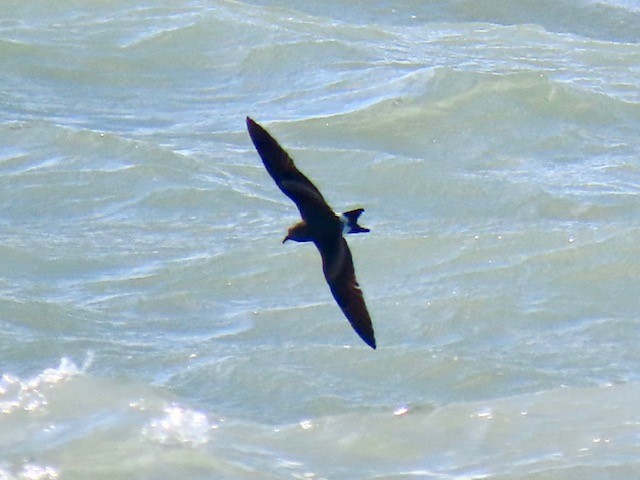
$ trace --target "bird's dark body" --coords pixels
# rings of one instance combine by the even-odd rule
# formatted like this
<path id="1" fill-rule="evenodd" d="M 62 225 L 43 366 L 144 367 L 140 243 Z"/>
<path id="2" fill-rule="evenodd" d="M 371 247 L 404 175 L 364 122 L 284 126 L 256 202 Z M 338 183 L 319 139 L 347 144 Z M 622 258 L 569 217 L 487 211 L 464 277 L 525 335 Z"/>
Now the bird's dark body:
<path id="1" fill-rule="evenodd" d="M 361 233 L 370 231 L 358 225 L 357 220 L 363 209 L 357 209 L 343 213 L 341 217 L 335 214 L 315 185 L 297 169 L 291 158 L 270 134 L 247 116 L 247 127 L 251 138 L 267 170 L 278 186 L 296 205 L 303 220 L 290 227 L 284 241 L 313 242 L 321 254 L 325 278 L 336 301 L 358 335 L 370 346 L 375 349 L 376 343 L 372 324 L 362 292 L 356 279 L 351 253 L 342 233 Z"/>

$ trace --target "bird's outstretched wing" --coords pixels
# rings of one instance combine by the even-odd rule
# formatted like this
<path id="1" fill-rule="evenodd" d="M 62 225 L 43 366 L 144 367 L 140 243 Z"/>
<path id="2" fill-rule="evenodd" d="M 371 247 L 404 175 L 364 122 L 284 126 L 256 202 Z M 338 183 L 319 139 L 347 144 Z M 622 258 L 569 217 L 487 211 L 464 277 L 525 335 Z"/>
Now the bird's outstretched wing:
<path id="1" fill-rule="evenodd" d="M 267 170 L 277 185 L 297 206 L 303 219 L 309 223 L 316 221 L 323 221 L 336 216 L 314 184 L 302 173 L 296 167 L 290 156 L 267 131 L 249 117 L 246 120 L 249 134 Z"/>
<path id="2" fill-rule="evenodd" d="M 321 255 L 323 264 L 323 272 L 335 299 L 353 328 L 360 337 L 372 348 L 376 350 L 376 343 L 372 323 L 364 299 L 363 294 L 356 279 L 352 256 L 346 241 L 341 235 L 329 242 L 315 242 Z"/>

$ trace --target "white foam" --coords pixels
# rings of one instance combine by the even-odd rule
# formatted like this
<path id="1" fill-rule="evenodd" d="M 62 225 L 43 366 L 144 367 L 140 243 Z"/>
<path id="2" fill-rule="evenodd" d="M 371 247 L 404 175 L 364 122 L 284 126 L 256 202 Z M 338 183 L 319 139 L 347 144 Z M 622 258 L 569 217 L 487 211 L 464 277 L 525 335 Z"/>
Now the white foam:
<path id="1" fill-rule="evenodd" d="M 58 478 L 58 472 L 53 468 L 49 466 L 43 466 L 32 464 L 28 464 L 24 466 L 19 478 L 22 478 L 26 480 L 52 480 Z"/>
<path id="2" fill-rule="evenodd" d="M 0 480 L 54 480 L 59 478 L 59 472 L 54 468 L 50 466 L 43 466 L 31 463 L 27 463 L 16 469 L 17 471 L 12 472 L 4 466 L 0 467 Z"/>
<path id="3" fill-rule="evenodd" d="M 7 414 L 17 410 L 34 411 L 42 411 L 48 403 L 47 391 L 54 386 L 68 381 L 72 378 L 81 374 L 88 368 L 94 358 L 90 352 L 81 368 L 72 361 L 63 357 L 57 368 L 47 368 L 39 374 L 31 378 L 23 380 L 16 376 L 5 373 L 0 378 L 0 412 Z"/>
<path id="4" fill-rule="evenodd" d="M 204 444 L 208 442 L 211 430 L 216 429 L 218 425 L 210 423 L 207 417 L 204 413 L 180 407 L 181 406 L 173 405 L 164 409 L 165 414 L 162 418 L 154 419 L 146 426 L 142 429 L 142 434 L 150 440 L 166 445 L 184 445 L 196 447 Z"/>

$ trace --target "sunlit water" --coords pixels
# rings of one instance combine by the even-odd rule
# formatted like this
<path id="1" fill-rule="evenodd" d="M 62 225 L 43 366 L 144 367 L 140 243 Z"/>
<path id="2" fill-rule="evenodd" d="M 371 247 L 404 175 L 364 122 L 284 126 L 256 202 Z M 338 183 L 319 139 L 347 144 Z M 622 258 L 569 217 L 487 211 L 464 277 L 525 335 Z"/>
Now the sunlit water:
<path id="1" fill-rule="evenodd" d="M 640 9 L 635 1 L 496 2 L 492 1 L 253 2 L 109 2 L 4 2 L 0 27 L 0 479 L 226 478 L 371 479 L 637 479 L 640 472 Z M 276 135 L 337 211 L 365 207 L 361 221 L 372 233 L 349 237 L 358 276 L 374 321 L 379 350 L 370 350 L 348 326 L 323 280 L 319 255 L 313 246 L 280 243 L 298 211 L 268 177 L 245 131 L 244 116 L 250 115 Z"/>

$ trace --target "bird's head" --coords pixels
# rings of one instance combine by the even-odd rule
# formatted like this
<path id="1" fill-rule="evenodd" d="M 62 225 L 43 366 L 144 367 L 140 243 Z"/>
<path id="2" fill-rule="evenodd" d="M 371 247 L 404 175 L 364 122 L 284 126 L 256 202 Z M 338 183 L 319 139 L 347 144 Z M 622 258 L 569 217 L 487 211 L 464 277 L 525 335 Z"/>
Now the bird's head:
<path id="1" fill-rule="evenodd" d="M 303 242 L 314 241 L 311 235 L 308 227 L 306 223 L 302 221 L 288 228 L 287 234 L 282 243 L 284 243 L 289 240 L 297 242 Z"/>

